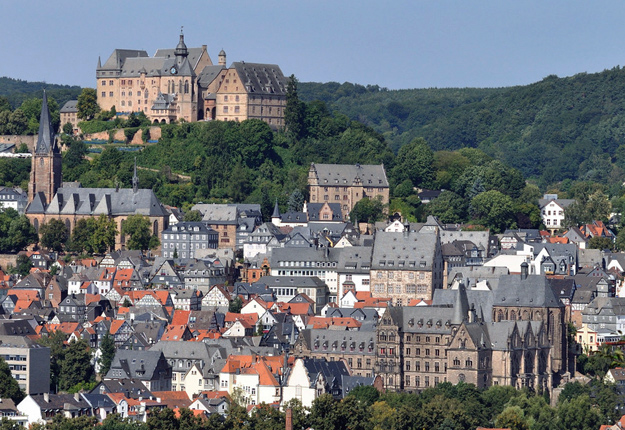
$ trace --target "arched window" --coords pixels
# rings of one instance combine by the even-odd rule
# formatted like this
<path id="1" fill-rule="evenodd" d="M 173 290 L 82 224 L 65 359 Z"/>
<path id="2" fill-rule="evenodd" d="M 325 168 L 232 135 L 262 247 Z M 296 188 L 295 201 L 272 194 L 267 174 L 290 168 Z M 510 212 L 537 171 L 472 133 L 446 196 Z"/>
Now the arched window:
<path id="1" fill-rule="evenodd" d="M 38 219 L 35 219 L 33 223 L 34 225 L 34 227 L 37 233 L 39 232 L 39 223 Z"/>
<path id="2" fill-rule="evenodd" d="M 65 224 L 68 234 L 71 230 L 71 223 L 69 219 L 65 219 Z"/>
<path id="3" fill-rule="evenodd" d="M 189 93 L 189 84 L 188 79 L 186 82 L 185 80 L 184 89 L 184 93 L 187 94 Z"/>
<path id="4" fill-rule="evenodd" d="M 154 235 L 158 235 L 158 220 L 155 220 L 153 224 L 153 233 Z"/>

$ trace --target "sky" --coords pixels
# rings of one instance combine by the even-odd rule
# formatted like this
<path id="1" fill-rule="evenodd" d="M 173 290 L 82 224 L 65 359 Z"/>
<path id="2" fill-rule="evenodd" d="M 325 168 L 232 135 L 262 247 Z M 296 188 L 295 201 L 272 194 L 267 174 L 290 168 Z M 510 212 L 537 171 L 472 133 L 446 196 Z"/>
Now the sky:
<path id="1" fill-rule="evenodd" d="M 211 60 L 217 64 L 217 53 L 224 48 L 228 62 L 241 61 L 278 64 L 286 76 L 293 74 L 302 82 L 349 82 L 398 89 L 445 87 L 497 87 L 529 84 L 550 75 L 569 76 L 583 72 L 597 72 L 625 64 L 625 4 L 622 0 L 582 1 L 575 0 L 525 1 L 501 0 L 394 0 L 390 1 L 354 0 L 236 0 L 120 1 L 34 0 L 29 2 L 0 0 L 0 75 L 31 81 L 94 87 L 98 56 L 105 62 L 115 48 L 144 49 L 151 55 L 159 48 L 175 48 L 182 26 L 187 47 L 198 47 L 206 43 Z"/>

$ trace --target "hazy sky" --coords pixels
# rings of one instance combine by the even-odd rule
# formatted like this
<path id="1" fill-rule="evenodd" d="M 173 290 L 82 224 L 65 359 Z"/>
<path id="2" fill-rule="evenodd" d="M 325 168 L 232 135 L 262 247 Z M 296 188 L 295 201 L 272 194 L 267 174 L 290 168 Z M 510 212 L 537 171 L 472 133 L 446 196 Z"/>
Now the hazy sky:
<path id="1" fill-rule="evenodd" d="M 159 48 L 174 48 L 182 25 L 188 48 L 206 44 L 214 64 L 221 48 L 226 51 L 228 64 L 234 61 L 277 63 L 285 75 L 295 74 L 300 81 L 326 82 L 331 81 L 375 84 L 392 89 L 439 87 L 491 87 L 529 84 L 552 74 L 567 76 L 582 72 L 595 72 L 625 64 L 625 4 L 622 0 L 582 1 L 573 0 L 525 1 L 501 0 L 474 0 L 390 1 L 350 0 L 144 1 L 82 1 L 54 0 L 12 1 L 0 0 L 0 75 L 32 81 L 89 86 L 95 86 L 95 69 L 99 55 L 105 61 L 115 48 L 144 49 L 151 55 Z"/>

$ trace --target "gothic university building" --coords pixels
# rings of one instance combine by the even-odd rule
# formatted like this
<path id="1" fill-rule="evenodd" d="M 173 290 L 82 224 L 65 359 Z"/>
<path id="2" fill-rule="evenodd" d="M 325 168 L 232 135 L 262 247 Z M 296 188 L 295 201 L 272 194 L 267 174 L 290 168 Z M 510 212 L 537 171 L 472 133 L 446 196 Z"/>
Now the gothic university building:
<path id="1" fill-rule="evenodd" d="M 151 189 L 139 189 L 136 168 L 134 172 L 132 189 L 108 188 L 83 188 L 75 183 L 67 184 L 62 183 L 62 174 L 61 155 L 51 123 L 46 95 L 44 91 L 38 139 L 33 154 L 28 196 L 29 200 L 25 213 L 38 232 L 41 225 L 54 218 L 62 220 L 71 232 L 78 220 L 103 215 L 116 221 L 117 227 L 116 248 L 124 247 L 125 239 L 121 234 L 123 221 L 130 215 L 143 215 L 149 218 L 153 233 L 161 239 L 161 232 L 167 228 L 168 213 Z"/>
<path id="2" fill-rule="evenodd" d="M 187 48 L 182 32 L 176 49 L 159 49 L 152 58 L 143 50 L 116 49 L 103 65 L 99 59 L 96 71 L 98 104 L 105 111 L 114 107 L 118 113 L 142 112 L 154 123 L 169 123 L 175 121 L 185 121 L 189 122 L 205 120 L 241 121 L 254 118 L 265 121 L 274 129 L 283 128 L 287 81 L 278 65 L 272 64 L 236 62 L 226 67 L 226 54 L 222 49 L 218 56 L 218 65 L 213 64 L 205 45 L 199 48 Z"/>
<path id="3" fill-rule="evenodd" d="M 521 274 L 500 276 L 497 288 L 491 289 L 466 289 L 462 282 L 456 289 L 436 289 L 431 306 L 391 306 L 385 311 L 372 331 L 338 331 L 307 329 L 302 331 L 292 351 L 296 357 L 324 357 L 330 361 L 345 360 L 357 374 L 365 376 L 378 375 L 383 379 L 385 388 L 394 391 L 418 392 L 443 382 L 468 382 L 480 387 L 504 385 L 550 392 L 575 372 L 575 357 L 568 347 L 566 332 L 565 306 L 554 293 L 548 279 L 541 275 L 529 275 L 525 264 Z"/>

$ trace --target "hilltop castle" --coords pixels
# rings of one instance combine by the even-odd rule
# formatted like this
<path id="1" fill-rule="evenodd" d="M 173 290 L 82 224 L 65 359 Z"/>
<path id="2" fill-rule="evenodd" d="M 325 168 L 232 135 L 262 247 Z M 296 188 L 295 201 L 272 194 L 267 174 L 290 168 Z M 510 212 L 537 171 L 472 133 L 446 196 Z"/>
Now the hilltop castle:
<path id="1" fill-rule="evenodd" d="M 286 105 L 286 79 L 277 65 L 256 63 L 236 62 L 226 67 L 226 54 L 222 49 L 218 56 L 218 65 L 213 65 L 205 44 L 199 48 L 187 48 L 182 31 L 176 49 L 158 49 L 153 57 L 149 57 L 145 50 L 116 49 L 103 65 L 99 59 L 96 71 L 98 104 L 104 110 L 110 110 L 114 106 L 118 113 L 143 112 L 154 123 L 168 123 L 181 120 L 189 122 L 205 120 L 241 121 L 254 118 L 266 121 L 274 130 L 284 126 L 284 109 Z"/>

